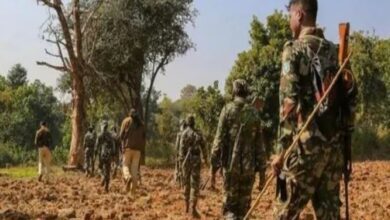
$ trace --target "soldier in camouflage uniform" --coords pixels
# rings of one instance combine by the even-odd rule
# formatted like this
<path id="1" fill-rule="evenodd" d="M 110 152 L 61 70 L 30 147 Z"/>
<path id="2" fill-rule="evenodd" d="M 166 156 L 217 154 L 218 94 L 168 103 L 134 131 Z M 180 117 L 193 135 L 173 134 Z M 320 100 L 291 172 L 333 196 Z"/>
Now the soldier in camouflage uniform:
<path id="1" fill-rule="evenodd" d="M 115 144 L 111 134 L 108 130 L 108 124 L 105 120 L 102 124 L 102 130 L 97 139 L 95 149 L 96 147 L 96 153 L 99 159 L 99 162 L 101 165 L 103 179 L 102 180 L 102 186 L 104 186 L 106 192 L 108 192 L 110 177 L 111 163 L 113 155 L 114 147 Z"/>
<path id="2" fill-rule="evenodd" d="M 212 149 L 211 162 L 211 170 L 220 165 L 222 165 L 224 182 L 223 186 L 224 190 L 223 195 L 223 214 L 226 219 L 243 219 L 250 206 L 252 189 L 255 179 L 256 172 L 265 167 L 266 158 L 265 151 L 262 145 L 260 129 L 259 111 L 246 101 L 249 94 L 248 86 L 245 80 L 240 79 L 233 81 L 233 90 L 234 100 L 223 107 L 221 112 L 217 130 Z"/>
<path id="3" fill-rule="evenodd" d="M 182 134 L 186 128 L 187 127 L 186 123 L 187 122 L 183 119 L 180 124 L 180 130 L 177 135 L 176 140 L 176 157 L 175 174 L 175 180 L 181 187 L 183 183 L 182 170 L 179 157 L 180 153 L 180 143 Z"/>
<path id="4" fill-rule="evenodd" d="M 300 213 L 311 199 L 318 220 L 327 220 L 340 219 L 340 213 L 339 183 L 341 179 L 343 166 L 342 143 L 344 135 L 352 131 L 353 125 L 353 115 L 357 91 L 352 75 L 349 71 L 344 71 L 344 76 L 339 78 L 336 84 L 307 129 L 300 138 L 298 143 L 290 155 L 285 155 L 287 149 L 328 87 L 338 69 L 337 51 L 336 46 L 324 38 L 322 30 L 316 28 L 316 18 L 318 5 L 316 0 L 291 0 L 289 5 L 290 25 L 295 40 L 285 43 L 282 59 L 282 69 L 280 85 L 280 118 L 279 143 L 281 154 L 273 160 L 272 165 L 281 187 L 277 199 L 274 211 L 274 219 L 299 219 Z"/>
<path id="5" fill-rule="evenodd" d="M 87 132 L 84 137 L 83 148 L 84 146 L 85 152 L 85 171 L 87 176 L 93 175 L 94 171 L 94 150 L 95 140 L 95 136 L 93 132 L 93 126 L 89 127 Z"/>
<path id="6" fill-rule="evenodd" d="M 111 134 L 114 141 L 114 147 L 112 163 L 113 163 L 113 172 L 112 177 L 115 178 L 116 176 L 117 169 L 118 169 L 120 165 L 121 151 L 121 146 L 119 133 L 117 132 L 117 128 L 115 125 L 112 129 L 112 130 Z"/>
<path id="7" fill-rule="evenodd" d="M 202 153 L 205 162 L 207 163 L 207 157 L 204 140 L 201 133 L 195 129 L 195 122 L 194 118 L 191 114 L 186 120 L 187 128 L 183 132 L 181 136 L 180 145 L 180 152 L 179 157 L 182 168 L 184 183 L 185 192 L 184 193 L 186 205 L 186 212 L 189 212 L 190 199 L 191 201 L 192 216 L 196 218 L 201 218 L 197 210 L 197 204 L 199 193 L 200 181 L 201 161 L 200 154 Z"/>

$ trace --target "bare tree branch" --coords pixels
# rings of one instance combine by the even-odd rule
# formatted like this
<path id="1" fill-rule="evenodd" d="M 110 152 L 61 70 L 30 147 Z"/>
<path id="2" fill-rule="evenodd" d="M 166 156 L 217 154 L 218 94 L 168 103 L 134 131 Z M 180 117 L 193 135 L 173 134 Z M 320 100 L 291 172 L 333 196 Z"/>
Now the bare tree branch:
<path id="1" fill-rule="evenodd" d="M 41 2 L 50 7 L 53 8 L 59 7 L 60 6 L 55 3 L 59 3 L 57 1 L 53 3 L 49 0 L 37 0 L 38 3 Z"/>
<path id="2" fill-rule="evenodd" d="M 44 49 L 45 53 L 50 56 L 57 57 L 55 58 L 60 58 L 60 55 L 49 52 L 47 49 Z"/>
<path id="3" fill-rule="evenodd" d="M 59 66 L 53 65 L 43 61 L 37 61 L 37 63 L 36 61 L 37 65 L 46 66 L 51 68 L 62 72 L 66 72 L 70 70 L 69 69 L 63 66 Z"/>
<path id="4" fill-rule="evenodd" d="M 58 43 L 64 46 L 66 46 L 65 42 L 64 42 L 60 40 L 55 40 L 47 39 L 45 40 L 49 43 L 56 44 Z"/>

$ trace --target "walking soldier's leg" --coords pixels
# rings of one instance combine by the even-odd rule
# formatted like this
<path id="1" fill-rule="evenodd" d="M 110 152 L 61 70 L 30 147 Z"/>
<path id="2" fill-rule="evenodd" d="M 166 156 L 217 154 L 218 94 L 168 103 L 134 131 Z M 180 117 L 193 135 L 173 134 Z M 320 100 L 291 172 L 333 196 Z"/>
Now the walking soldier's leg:
<path id="1" fill-rule="evenodd" d="M 331 147 L 326 147 L 324 143 L 317 138 L 311 138 L 310 140 L 295 149 L 285 161 L 284 168 L 287 172 L 283 172 L 286 176 L 287 199 L 284 200 L 278 195 L 274 211 L 274 219 L 291 219 L 293 220 L 298 219 L 301 212 L 316 191 L 316 187 L 321 180 L 321 177 L 328 160 L 331 151 Z"/>
<path id="2" fill-rule="evenodd" d="M 315 211 L 317 220 L 325 220 L 340 219 L 340 210 L 341 202 L 339 197 L 340 185 L 340 181 L 342 177 L 343 158 L 340 145 L 340 147 L 333 148 L 329 161 L 322 175 L 321 180 L 313 196 L 312 201 L 313 207 Z"/>
<path id="3" fill-rule="evenodd" d="M 184 196 L 186 204 L 186 213 L 190 212 L 189 211 L 190 200 L 191 184 L 191 169 L 183 169 L 182 173 L 184 189 Z"/>
<path id="4" fill-rule="evenodd" d="M 197 205 L 199 194 L 200 181 L 201 171 L 201 162 L 199 157 L 199 160 L 195 161 L 196 162 L 192 164 L 191 175 L 191 193 L 192 213 L 193 217 L 199 218 L 200 216 L 198 212 L 197 211 Z"/>

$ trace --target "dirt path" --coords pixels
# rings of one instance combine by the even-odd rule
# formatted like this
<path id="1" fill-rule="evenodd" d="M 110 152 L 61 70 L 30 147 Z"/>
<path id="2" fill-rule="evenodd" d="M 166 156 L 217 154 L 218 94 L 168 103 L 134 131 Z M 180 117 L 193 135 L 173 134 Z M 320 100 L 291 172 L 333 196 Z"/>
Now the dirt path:
<path id="1" fill-rule="evenodd" d="M 6 176 L 0 176 L 0 210 L 12 209 L 27 214 L 36 218 L 40 216 L 50 219 L 59 214 L 71 216 L 75 213 L 76 219 L 84 219 L 89 217 L 96 219 L 190 219 L 184 215 L 184 205 L 182 192 L 171 183 L 167 183 L 167 179 L 173 171 L 169 169 L 151 169 L 143 168 L 143 184 L 140 189 L 137 198 L 131 198 L 123 193 L 123 183 L 119 177 L 112 181 L 110 194 L 104 193 L 97 178 L 89 179 L 78 173 L 67 173 L 63 175 L 53 177 L 48 184 L 39 183 L 34 179 L 12 179 Z M 355 164 L 353 180 L 350 186 L 350 199 L 351 219 L 374 219 L 383 220 L 390 219 L 390 162 L 365 162 Z M 221 178 L 218 178 L 218 191 L 205 190 L 201 192 L 201 198 L 199 204 L 199 209 L 202 213 L 202 219 L 220 219 L 221 199 Z M 255 219 L 272 219 L 272 202 L 275 190 L 271 189 L 264 198 L 255 213 Z M 304 219 L 313 219 L 310 213 L 310 208 L 306 208 L 303 215 Z M 204 169 L 203 178 L 205 179 L 207 173 Z M 253 196 L 257 195 L 258 191 L 254 189 Z"/>

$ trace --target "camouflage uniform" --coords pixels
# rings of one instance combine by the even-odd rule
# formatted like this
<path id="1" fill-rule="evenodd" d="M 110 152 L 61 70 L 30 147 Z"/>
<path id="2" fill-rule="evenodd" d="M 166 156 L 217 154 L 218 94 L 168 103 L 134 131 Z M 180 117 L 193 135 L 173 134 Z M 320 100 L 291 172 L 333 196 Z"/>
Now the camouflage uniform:
<path id="1" fill-rule="evenodd" d="M 340 77 L 334 88 L 307 129 L 300 138 L 298 144 L 285 160 L 279 181 L 285 183 L 277 197 L 277 203 L 274 210 L 274 219 L 298 219 L 301 211 L 311 199 L 318 220 L 340 218 L 339 210 L 341 203 L 339 197 L 339 184 L 342 174 L 343 159 L 342 150 L 342 140 L 345 132 L 353 128 L 353 115 L 357 91 L 352 77 L 348 82 L 344 77 Z M 279 146 L 285 150 L 292 142 L 294 137 L 307 119 L 329 84 L 338 69 L 337 51 L 335 45 L 325 39 L 321 30 L 313 27 L 303 29 L 297 40 L 287 42 L 284 47 L 282 62 L 282 70 L 280 86 L 280 115 Z"/>
<path id="2" fill-rule="evenodd" d="M 206 151 L 205 146 L 202 135 L 199 131 L 195 130 L 193 124 L 194 117 L 190 116 L 187 120 L 187 128 L 183 131 L 180 142 L 180 153 L 179 157 L 182 168 L 182 172 L 185 191 L 184 193 L 186 204 L 187 210 L 186 208 L 187 213 L 189 209 L 189 205 L 190 199 L 192 206 L 192 211 L 194 216 L 199 216 L 196 209 L 199 193 L 200 182 L 201 160 L 200 156 L 201 152 L 206 162 L 207 160 Z"/>
<path id="3" fill-rule="evenodd" d="M 255 179 L 256 172 L 265 167 L 266 158 L 265 151 L 261 145 L 260 122 L 258 111 L 248 103 L 245 99 L 247 95 L 237 96 L 241 92 L 237 92 L 233 101 L 227 104 L 222 110 L 220 116 L 217 130 L 212 149 L 211 161 L 212 169 L 213 170 L 220 165 L 222 166 L 224 179 L 223 208 L 222 212 L 226 219 L 243 219 L 250 206 L 252 189 Z M 237 86 L 239 90 L 246 90 L 247 86 L 245 80 L 236 80 L 233 84 L 234 90 Z"/>
<path id="4" fill-rule="evenodd" d="M 117 169 L 118 169 L 120 165 L 121 151 L 121 146 L 119 134 L 118 135 L 116 127 L 114 127 L 112 132 L 111 133 L 112 137 L 114 141 L 113 155 L 113 159 L 112 160 L 114 168 L 112 177 L 115 178 Z"/>
<path id="5" fill-rule="evenodd" d="M 99 161 L 101 165 L 103 179 L 102 182 L 102 186 L 104 185 L 106 193 L 108 190 L 110 179 L 111 161 L 112 161 L 114 146 L 115 144 L 111 134 L 107 129 L 107 122 L 103 122 L 102 128 L 102 132 L 99 135 L 96 141 L 96 154 L 98 155 Z"/>
<path id="6" fill-rule="evenodd" d="M 179 183 L 180 187 L 183 184 L 182 170 L 180 162 L 180 147 L 181 137 L 184 131 L 187 126 L 186 125 L 185 120 L 182 120 L 181 123 L 180 130 L 177 135 L 176 138 L 176 145 L 175 143 L 176 149 L 176 156 L 175 173 L 175 179 L 177 183 Z"/>
<path id="7" fill-rule="evenodd" d="M 88 176 L 94 173 L 94 150 L 95 140 L 95 136 L 92 130 L 92 128 L 90 128 L 84 137 L 84 141 L 83 146 L 85 150 L 85 170 Z"/>

